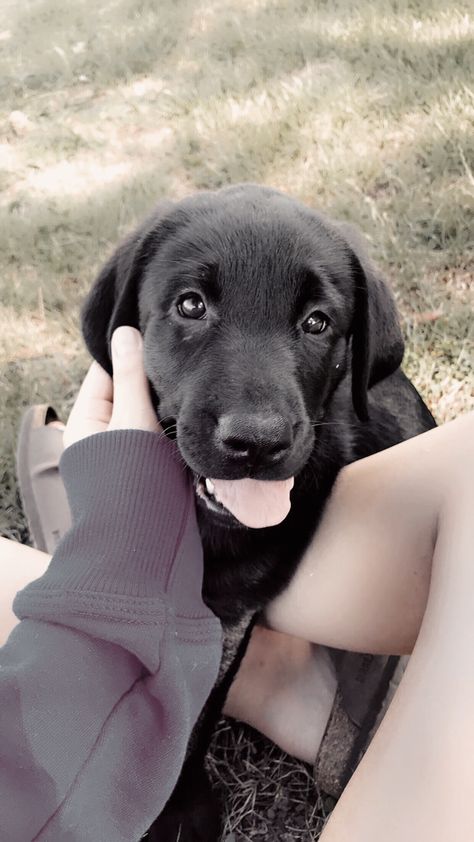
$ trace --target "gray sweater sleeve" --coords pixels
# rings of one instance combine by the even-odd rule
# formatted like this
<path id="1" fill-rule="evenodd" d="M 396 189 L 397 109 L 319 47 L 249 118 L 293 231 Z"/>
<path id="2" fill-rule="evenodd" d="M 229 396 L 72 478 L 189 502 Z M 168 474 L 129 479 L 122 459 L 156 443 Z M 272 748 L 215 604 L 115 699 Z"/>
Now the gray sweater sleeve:
<path id="1" fill-rule="evenodd" d="M 192 484 L 174 443 L 153 433 L 128 430 L 97 434 L 66 449 L 60 464 L 73 515 L 73 525 L 58 547 L 46 573 L 17 594 L 13 607 L 20 621 L 0 652 L 0 830 L 2 842 L 132 842 L 142 835 L 163 808 L 178 778 L 190 733 L 216 679 L 221 653 L 221 626 L 202 601 L 202 549 L 196 522 Z"/>

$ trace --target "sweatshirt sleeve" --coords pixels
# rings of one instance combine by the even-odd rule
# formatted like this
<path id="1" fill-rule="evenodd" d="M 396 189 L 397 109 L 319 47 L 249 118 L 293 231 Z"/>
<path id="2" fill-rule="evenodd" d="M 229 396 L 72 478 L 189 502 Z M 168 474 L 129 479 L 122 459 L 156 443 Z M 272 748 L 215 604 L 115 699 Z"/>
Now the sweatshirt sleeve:
<path id="1" fill-rule="evenodd" d="M 191 480 L 174 443 L 153 433 L 127 430 L 96 434 L 66 449 L 60 465 L 71 508 L 74 524 L 59 545 L 45 574 L 22 590 L 15 598 L 14 609 L 20 620 L 0 653 L 0 822 L 2 842 L 137 842 L 165 805 L 179 776 L 190 734 L 217 676 L 221 652 L 221 626 L 202 600 L 202 548 L 197 527 Z"/>

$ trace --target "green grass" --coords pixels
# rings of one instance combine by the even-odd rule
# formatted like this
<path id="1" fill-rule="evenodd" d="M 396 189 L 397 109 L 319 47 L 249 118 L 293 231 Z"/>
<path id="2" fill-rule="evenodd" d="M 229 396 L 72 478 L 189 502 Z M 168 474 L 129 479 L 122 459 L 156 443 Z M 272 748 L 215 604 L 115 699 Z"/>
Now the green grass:
<path id="1" fill-rule="evenodd" d="M 250 180 L 278 187 L 316 207 L 359 225 L 367 237 L 371 253 L 394 285 L 407 339 L 406 369 L 441 422 L 473 407 L 472 353 L 474 190 L 474 25 L 468 1 L 451 4 L 441 0 L 322 1 L 314 0 L 194 0 L 78 0 L 73 5 L 55 0 L 3 1 L 0 27 L 0 319 L 0 430 L 0 531 L 9 536 L 26 537 L 14 479 L 14 451 L 21 409 L 33 402 L 48 401 L 65 414 L 88 362 L 78 331 L 78 307 L 97 270 L 117 241 L 161 196 L 180 197 L 195 190 Z M 259 833 L 246 829 L 244 838 L 257 838 Z"/>

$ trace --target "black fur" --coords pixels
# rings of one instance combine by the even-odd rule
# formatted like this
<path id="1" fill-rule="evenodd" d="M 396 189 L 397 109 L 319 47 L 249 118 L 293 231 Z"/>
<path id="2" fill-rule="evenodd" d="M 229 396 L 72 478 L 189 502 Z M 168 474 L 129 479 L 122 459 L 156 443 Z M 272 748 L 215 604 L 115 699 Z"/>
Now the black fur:
<path id="1" fill-rule="evenodd" d="M 343 465 L 431 428 L 435 422 L 418 394 L 399 368 L 403 355 L 403 342 L 393 297 L 364 252 L 356 233 L 274 190 L 253 185 L 242 185 L 161 205 L 145 224 L 122 244 L 102 270 L 83 308 L 83 332 L 91 354 L 110 372 L 110 335 L 123 323 L 138 327 L 144 335 L 146 369 L 164 428 L 176 424 L 178 448 L 198 481 L 198 477 L 280 479 L 295 475 L 291 511 L 279 526 L 248 530 L 233 519 L 211 513 L 198 495 L 196 499 L 205 563 L 203 598 L 225 624 L 226 645 L 220 678 L 194 732 L 182 777 L 166 809 L 150 831 L 149 840 L 174 841 L 181 825 L 180 842 L 217 839 L 218 818 L 202 766 L 208 742 L 242 655 L 254 616 L 286 585 L 313 533 L 337 473 Z M 256 448 L 251 459 L 233 458 L 218 439 L 218 420 L 228 414 L 252 420 L 256 413 L 281 420 L 291 432 L 290 443 L 277 459 Z M 205 300 L 208 315 L 202 321 L 180 317 L 176 305 L 180 294 L 195 291 Z M 302 331 L 302 322 L 317 308 L 330 318 L 327 331 L 313 335 Z"/>

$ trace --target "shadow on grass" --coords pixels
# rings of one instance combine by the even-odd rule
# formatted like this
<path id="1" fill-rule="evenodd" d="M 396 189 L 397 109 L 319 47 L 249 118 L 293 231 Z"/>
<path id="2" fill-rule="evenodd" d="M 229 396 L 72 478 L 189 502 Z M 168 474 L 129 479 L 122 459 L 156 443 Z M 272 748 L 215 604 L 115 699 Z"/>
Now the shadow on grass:
<path id="1" fill-rule="evenodd" d="M 474 39 L 469 36 L 452 36 L 424 43 L 391 31 L 383 31 L 384 17 L 377 14 L 377 3 L 357 4 L 356 13 L 345 18 L 350 30 L 351 16 L 356 22 L 366 14 L 367 22 L 347 36 L 342 26 L 338 33 L 331 35 L 318 30 L 317 24 L 309 25 L 298 16 L 292 3 L 278 10 L 278 27 L 270 31 L 268 25 L 268 12 L 272 4 L 247 14 L 245 24 L 251 41 L 240 39 L 231 57 L 238 67 L 239 58 L 253 58 L 255 69 L 255 80 L 251 86 L 252 90 L 266 87 L 268 83 L 304 69 L 308 65 L 321 63 L 321 79 L 324 80 L 325 62 L 333 60 L 345 63 L 359 84 L 367 87 L 367 103 L 369 108 L 373 107 L 373 94 L 380 94 L 382 84 L 384 88 L 383 108 L 400 115 L 406 110 L 414 106 L 428 105 L 439 96 L 441 85 L 471 85 L 474 72 Z M 193 46 L 193 58 L 205 55 L 210 43 L 218 44 L 229 41 L 228 27 L 222 15 L 216 18 L 214 29 Z M 193 85 L 193 68 L 181 72 L 180 81 L 185 87 Z M 242 90 L 236 82 L 231 86 L 224 86 L 222 93 L 239 94 Z M 338 12 L 336 3 L 330 5 L 332 15 L 337 20 Z M 423 17 L 429 15 L 430 4 L 423 4 Z M 439 10 L 440 4 L 433 3 L 433 9 Z M 383 33 L 375 31 L 378 23 Z"/>
<path id="2" fill-rule="evenodd" d="M 31 11 L 19 6 L 10 41 L 16 52 L 30 56 L 19 87 L 11 76 L 16 92 L 63 89 L 65 85 L 76 84 L 83 78 L 99 86 L 120 85 L 148 74 L 157 74 L 172 82 L 176 89 L 191 92 L 205 88 L 207 97 L 244 95 L 264 88 L 270 83 L 302 70 L 308 65 L 322 63 L 321 79 L 325 74 L 324 61 L 341 61 L 367 92 L 367 108 L 380 108 L 379 97 L 383 85 L 383 107 L 400 115 L 413 106 L 428 106 L 439 97 L 441 86 L 470 85 L 474 74 L 474 40 L 466 36 L 451 36 L 426 43 L 417 39 L 411 30 L 404 36 L 386 25 L 391 16 L 396 25 L 405 11 L 409 21 L 429 21 L 431 16 L 455 10 L 460 15 L 463 6 L 432 1 L 424 4 L 416 18 L 411 6 L 400 10 L 388 2 L 372 3 L 366 0 L 354 7 L 344 2 L 321 2 L 312 8 L 306 2 L 284 4 L 269 2 L 260 8 L 246 10 L 244 16 L 240 6 L 232 2 L 208 15 L 204 27 L 201 23 L 204 12 L 213 9 L 195 3 L 164 0 L 157 7 L 154 1 L 119 0 L 107 14 L 107 7 L 82 0 L 71 22 L 70 7 L 53 0 L 40 0 Z M 328 22 L 338 24 L 334 33 L 323 32 Z M 29 50 L 30 39 L 45 49 Z M 251 61 L 251 72 L 245 68 L 245 61 Z"/>
<path id="3" fill-rule="evenodd" d="M 41 282 L 44 303 L 48 312 L 65 313 L 83 295 L 93 276 L 116 243 L 162 198 L 174 198 L 173 174 L 182 174 L 192 190 L 213 189 L 244 181 L 268 183 L 269 172 L 276 167 L 284 168 L 281 149 L 295 149 L 304 157 L 299 126 L 291 119 L 298 104 L 292 101 L 269 127 L 246 123 L 235 138 L 231 130 L 221 133 L 217 150 L 197 141 L 192 124 L 185 127 L 173 147 L 176 163 L 171 173 L 158 166 L 146 166 L 86 196 L 59 195 L 50 201 L 26 194 L 2 212 L 0 249 L 6 262 L 2 283 L 2 304 L 27 311 L 37 306 L 38 289 L 31 286 L 26 268 L 32 265 Z M 303 198 L 307 203 L 360 226 L 369 234 L 405 242 L 414 251 L 409 260 L 416 259 L 418 249 L 424 261 L 429 251 L 435 264 L 440 252 L 454 266 L 472 257 L 471 238 L 474 210 L 469 196 L 448 190 L 441 195 L 430 190 L 431 181 L 442 172 L 446 179 L 464 178 L 465 168 L 459 149 L 474 153 L 474 139 L 464 127 L 454 126 L 449 138 L 439 132 L 437 137 L 422 133 L 401 142 L 395 158 L 391 149 L 379 150 L 376 160 L 371 154 L 361 158 L 349 148 L 342 166 L 326 180 L 316 168 L 306 172 Z M 378 254 L 375 240 L 375 257 L 389 263 L 397 250 L 381 247 Z M 24 294 L 19 302 L 18 283 L 24 286 Z M 374 217 L 374 202 L 378 207 L 378 216 Z M 355 177 L 359 189 L 352 185 Z"/>
<path id="4" fill-rule="evenodd" d="M 2 305 L 7 306 L 18 306 L 18 285 L 9 284 L 9 276 L 21 277 L 26 267 L 33 266 L 43 284 L 44 303 L 48 311 L 64 312 L 72 300 L 84 294 L 92 279 L 92 275 L 105 260 L 114 244 L 144 216 L 160 198 L 168 196 L 172 191 L 167 173 L 156 167 L 151 169 L 144 168 L 125 179 L 118 179 L 96 191 L 93 195 L 80 198 L 67 195 L 59 195 L 50 201 L 29 195 L 19 198 L 12 207 L 4 209 L 2 214 L 0 250 L 5 257 L 6 267 L 0 286 L 2 290 Z M 24 295 L 20 303 L 20 310 L 27 310 L 37 303 L 37 290 L 27 291 L 28 281 L 27 277 Z"/>

